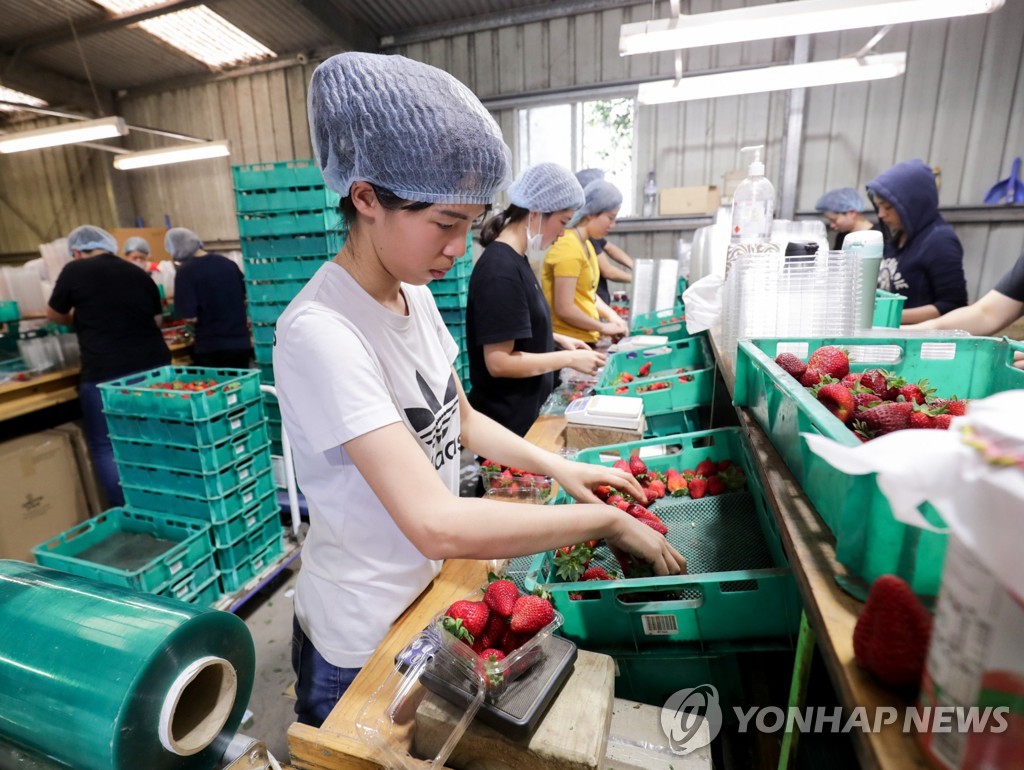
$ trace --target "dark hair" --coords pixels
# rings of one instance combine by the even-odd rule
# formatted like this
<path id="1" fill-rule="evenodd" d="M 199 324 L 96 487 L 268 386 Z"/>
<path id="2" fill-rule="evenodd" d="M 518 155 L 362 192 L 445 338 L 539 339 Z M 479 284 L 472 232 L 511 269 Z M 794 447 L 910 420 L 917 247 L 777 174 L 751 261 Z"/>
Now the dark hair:
<path id="1" fill-rule="evenodd" d="M 427 208 L 434 204 L 428 202 L 410 201 L 402 198 L 386 188 L 370 183 L 378 200 L 383 208 L 390 211 L 404 210 L 409 211 L 419 211 Z M 340 200 L 339 209 L 346 222 L 350 227 L 356 219 L 357 213 L 350 196 L 346 196 Z"/>
<path id="2" fill-rule="evenodd" d="M 478 241 L 485 247 L 494 241 L 505 227 L 522 220 L 529 214 L 529 210 L 511 203 L 505 210 L 493 216 L 484 223 Z"/>

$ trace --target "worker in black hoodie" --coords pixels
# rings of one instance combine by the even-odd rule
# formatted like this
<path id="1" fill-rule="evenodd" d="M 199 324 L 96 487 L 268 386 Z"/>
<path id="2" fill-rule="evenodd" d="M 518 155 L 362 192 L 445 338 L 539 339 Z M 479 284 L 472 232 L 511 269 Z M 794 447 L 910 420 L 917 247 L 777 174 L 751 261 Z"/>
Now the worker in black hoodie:
<path id="1" fill-rule="evenodd" d="M 878 285 L 881 289 L 901 294 L 907 297 L 901 321 L 904 325 L 930 320 L 967 304 L 967 291 L 963 265 L 963 247 L 952 227 L 938 213 L 938 192 L 932 169 L 919 159 L 898 163 L 866 185 L 868 195 L 878 214 L 886 240 Z"/>

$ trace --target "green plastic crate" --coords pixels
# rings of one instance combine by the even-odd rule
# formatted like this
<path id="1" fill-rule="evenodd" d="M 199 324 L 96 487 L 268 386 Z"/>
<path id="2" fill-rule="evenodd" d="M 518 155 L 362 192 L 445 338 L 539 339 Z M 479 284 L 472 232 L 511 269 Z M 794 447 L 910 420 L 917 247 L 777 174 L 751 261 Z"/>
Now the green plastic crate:
<path id="1" fill-rule="evenodd" d="M 681 374 L 673 373 L 667 376 L 638 379 L 626 384 L 612 385 L 594 388 L 596 393 L 602 395 L 620 395 L 642 398 L 644 414 L 684 410 L 711 403 L 716 373 L 713 365 L 700 369 L 694 369 Z M 652 384 L 666 382 L 669 387 L 661 390 L 647 390 Z"/>
<path id="2" fill-rule="evenodd" d="M 224 592 L 232 592 L 240 590 L 246 583 L 262 575 L 284 552 L 283 538 L 279 535 L 257 553 L 254 554 L 236 569 L 221 572 L 221 582 Z"/>
<path id="3" fill-rule="evenodd" d="M 275 324 L 281 315 L 287 307 L 289 303 L 285 302 L 273 302 L 269 303 L 247 302 L 248 317 L 253 324 L 261 323 Z"/>
<path id="4" fill-rule="evenodd" d="M 814 350 L 824 345 L 837 345 L 850 351 L 852 372 L 878 367 L 891 370 L 913 383 L 926 377 L 942 396 L 957 395 L 962 398 L 981 398 L 1007 389 L 1024 388 L 1024 371 L 1011 367 L 1013 349 L 1023 349 L 1008 340 L 967 337 L 919 337 L 794 339 L 741 340 L 738 348 L 734 403 L 750 409 L 836 538 L 836 558 L 852 573 L 854 580 L 844 579 L 842 585 L 855 595 L 864 596 L 868 585 L 882 574 L 898 574 L 921 596 L 937 595 L 945 554 L 946 536 L 897 523 L 886 499 L 878 488 L 875 474 L 850 476 L 838 470 L 810 451 L 800 434 L 807 432 L 823 435 L 847 446 L 860 446 L 860 440 L 805 389 L 773 362 L 778 353 L 791 352 L 804 359 Z M 931 505 L 923 505 L 920 512 L 934 524 L 942 524 Z"/>
<path id="5" fill-rule="evenodd" d="M 265 524 L 270 518 L 280 522 L 280 507 L 277 500 L 277 489 L 264 493 L 262 497 L 249 503 L 243 510 L 224 521 L 215 521 L 211 523 L 211 529 L 215 548 L 226 548 Z"/>
<path id="6" fill-rule="evenodd" d="M 435 303 L 439 310 L 453 310 L 464 309 L 467 303 L 468 293 L 463 293 L 459 294 L 434 294 Z"/>
<path id="7" fill-rule="evenodd" d="M 676 325 L 685 321 L 685 311 L 681 302 L 677 302 L 673 308 L 667 308 L 640 314 L 630 319 L 630 333 L 635 334 L 661 334 L 660 327 Z"/>
<path id="8" fill-rule="evenodd" d="M 265 450 L 270 445 L 267 427 L 264 423 L 236 436 L 225 438 L 209 445 L 176 445 L 159 442 L 118 439 L 112 440 L 114 456 L 117 463 L 156 466 L 178 470 L 208 473 L 219 471 Z"/>
<path id="9" fill-rule="evenodd" d="M 240 190 L 235 192 L 235 203 L 237 212 L 241 214 L 248 213 L 306 211 L 321 209 L 335 209 L 339 205 L 340 197 L 337 193 L 322 185 L 320 186 L 271 189 L 265 190 Z"/>
<path id="10" fill-rule="evenodd" d="M 279 162 L 236 165 L 231 166 L 234 187 L 236 191 L 321 186 L 325 183 L 316 160 L 302 159 Z"/>
<path id="11" fill-rule="evenodd" d="M 282 280 L 278 281 L 246 281 L 247 301 L 262 303 L 282 303 L 286 306 L 302 289 L 306 284 L 307 280 Z"/>
<path id="12" fill-rule="evenodd" d="M 212 471 L 187 470 L 154 465 L 143 465 L 128 463 L 118 463 L 118 470 L 122 484 L 149 488 L 156 491 L 205 498 L 215 498 L 226 494 L 246 482 L 271 465 L 268 441 L 261 451 Z"/>
<path id="13" fill-rule="evenodd" d="M 254 343 L 263 346 L 273 346 L 275 338 L 275 323 L 253 323 L 251 329 Z"/>
<path id="14" fill-rule="evenodd" d="M 906 297 L 902 295 L 882 290 L 876 290 L 875 305 L 872 325 L 876 327 L 899 328 Z"/>
<path id="15" fill-rule="evenodd" d="M 215 572 L 212 577 L 207 578 L 206 581 L 196 586 L 194 578 L 189 577 L 163 591 L 161 595 L 168 596 L 189 604 L 204 607 L 209 607 L 219 599 L 223 594 L 220 587 L 219 573 Z"/>
<path id="16" fill-rule="evenodd" d="M 20 314 L 17 302 L 14 300 L 0 300 L 0 323 L 4 323 L 14 321 L 20 320 Z"/>
<path id="17" fill-rule="evenodd" d="M 345 223 L 340 211 L 323 210 L 306 212 L 283 212 L 259 214 L 247 214 L 238 216 L 237 220 L 240 236 L 244 238 L 266 237 L 280 235 L 322 234 L 330 232 L 343 232 Z"/>
<path id="18" fill-rule="evenodd" d="M 261 400 L 257 397 L 249 402 L 210 418 L 183 421 L 156 417 L 143 417 L 132 415 L 107 414 L 106 418 L 109 434 L 112 439 L 121 439 L 163 442 L 181 446 L 200 446 L 216 443 L 226 438 L 238 436 L 262 424 L 265 419 Z"/>
<path id="19" fill-rule="evenodd" d="M 663 412 L 645 412 L 644 416 L 646 421 L 645 438 L 652 438 L 669 436 L 681 433 L 688 433 L 700 430 L 702 426 L 700 420 L 699 409 L 695 408 L 677 410 L 671 410 Z"/>
<path id="20" fill-rule="evenodd" d="M 659 326 L 654 327 L 632 328 L 630 333 L 634 336 L 649 335 L 665 336 L 668 343 L 694 336 L 689 333 L 686 328 L 685 322 L 667 322 Z"/>
<path id="21" fill-rule="evenodd" d="M 251 370 L 165 366 L 99 384 L 105 414 L 176 420 L 203 420 L 223 414 L 259 396 L 260 392 L 258 372 Z M 216 380 L 217 384 L 200 390 L 164 390 L 160 385 L 174 382 L 189 383 L 212 380 Z"/>
<path id="22" fill-rule="evenodd" d="M 693 469 L 702 459 L 732 459 L 747 475 L 747 490 L 697 499 L 665 497 L 649 506 L 669 526 L 668 540 L 687 558 L 690 574 L 682 576 L 621 579 L 612 581 L 560 582 L 556 575 L 551 550 L 537 555 L 524 583 L 529 591 L 544 584 L 564 619 L 562 634 L 583 646 L 634 646 L 638 649 L 684 643 L 699 649 L 716 642 L 744 640 L 752 648 L 764 640 L 794 637 L 799 624 L 801 602 L 747 444 L 736 427 L 580 450 L 576 461 L 610 466 L 617 460 L 639 453 L 652 471 Z M 594 563 L 610 572 L 620 570 L 608 548 L 600 548 Z M 570 595 L 586 591 L 582 600 L 571 600 Z M 554 503 L 569 501 L 561 492 Z"/>
<path id="23" fill-rule="evenodd" d="M 168 512 L 178 516 L 194 518 L 217 523 L 224 523 L 275 489 L 271 468 L 267 468 L 223 495 L 206 497 L 143 487 L 127 483 L 121 483 L 125 498 L 129 506 L 143 510 Z"/>
<path id="24" fill-rule="evenodd" d="M 331 257 L 315 256 L 313 257 L 277 257 L 248 259 L 244 261 L 244 270 L 246 279 L 253 281 L 270 280 L 297 280 L 308 281 Z"/>
<path id="25" fill-rule="evenodd" d="M 36 562 L 44 566 L 114 585 L 125 586 L 139 591 L 158 592 L 212 555 L 209 524 L 196 520 L 149 511 L 118 507 L 110 509 L 44 542 L 33 549 Z"/>
<path id="26" fill-rule="evenodd" d="M 640 368 L 649 362 L 651 366 L 647 378 L 672 377 L 679 368 L 696 369 L 703 369 L 714 365 L 714 360 L 705 336 L 682 339 L 663 346 L 647 348 L 637 351 L 626 351 L 612 354 L 608 359 L 597 382 L 598 388 L 616 387 L 619 376 L 624 372 L 636 377 Z"/>
<path id="27" fill-rule="evenodd" d="M 218 567 L 221 571 L 238 569 L 243 563 L 281 537 L 283 532 L 283 528 L 279 515 L 271 515 L 266 518 L 241 535 L 236 541 L 226 546 L 215 549 L 214 554 Z"/>
<path id="28" fill-rule="evenodd" d="M 730 721 L 734 706 L 741 706 L 744 702 L 744 689 L 737 655 L 733 653 L 707 655 L 661 649 L 636 651 L 613 648 L 601 648 L 594 651 L 612 656 L 615 662 L 615 697 L 661 707 L 678 690 L 712 684 L 718 692 L 718 702 L 726 721 Z"/>
<path id="29" fill-rule="evenodd" d="M 243 261 L 257 259 L 318 257 L 329 260 L 339 252 L 346 239 L 346 231 L 313 234 L 303 234 L 291 236 L 276 235 L 257 238 L 241 238 Z"/>

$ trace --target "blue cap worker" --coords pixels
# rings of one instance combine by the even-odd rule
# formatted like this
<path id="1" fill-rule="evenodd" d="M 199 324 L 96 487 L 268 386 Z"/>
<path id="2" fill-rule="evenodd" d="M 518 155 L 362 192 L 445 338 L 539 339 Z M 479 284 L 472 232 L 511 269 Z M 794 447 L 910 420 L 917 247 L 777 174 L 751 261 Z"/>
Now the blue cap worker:
<path id="1" fill-rule="evenodd" d="M 471 91 L 447 72 L 403 57 L 351 52 L 329 58 L 314 71 L 308 90 L 308 112 L 314 154 L 328 186 L 340 194 L 350 232 L 342 248 L 300 291 L 277 321 L 273 365 L 283 421 L 292 443 L 298 479 L 309 502 L 310 524 L 296 589 L 293 658 L 297 676 L 295 709 L 300 722 L 320 724 L 400 615 L 437 574 L 444 558 L 512 558 L 599 536 L 653 564 L 657 575 L 681 572 L 682 557 L 650 528 L 598 501 L 591 488 L 604 482 L 639 495 L 628 473 L 570 462 L 529 443 L 471 407 L 452 366 L 459 352 L 426 284 L 444 277 L 465 254 L 468 232 L 510 178 L 510 153 L 494 120 Z M 488 499 L 459 497 L 460 445 L 499 462 L 556 477 L 579 502 L 569 516 L 554 517 L 539 509 Z"/>
<path id="2" fill-rule="evenodd" d="M 98 385 L 102 382 L 170 364 L 170 353 L 161 333 L 162 316 L 161 299 L 156 285 L 145 273 L 117 255 L 118 243 L 108 231 L 93 225 L 81 225 L 68 234 L 68 247 L 72 260 L 64 266 L 57 278 L 47 309 L 47 318 L 54 322 L 74 326 L 81 353 L 79 399 L 87 443 L 109 506 L 121 506 L 125 502 L 109 436 Z"/>
<path id="3" fill-rule="evenodd" d="M 846 187 L 830 190 L 820 197 L 815 205 L 816 210 L 822 214 L 828 227 L 837 233 L 832 249 L 842 250 L 845 238 L 848 233 L 864 230 L 875 229 L 881 230 L 881 226 L 873 222 L 861 213 L 867 208 L 865 201 L 854 188 Z"/>
<path id="4" fill-rule="evenodd" d="M 633 262 L 632 257 L 620 247 L 604 238 L 590 239 L 597 256 L 600 275 L 596 294 L 607 304 L 611 302 L 611 297 L 608 282 L 631 283 Z M 576 172 L 576 178 L 584 189 L 593 181 L 605 179 L 603 170 L 596 168 L 588 168 Z"/>
<path id="5" fill-rule="evenodd" d="M 239 267 L 225 256 L 204 250 L 202 242 L 194 232 L 186 228 L 176 227 L 166 231 L 164 246 L 178 266 L 174 280 L 174 305 L 176 317 L 190 320 L 194 328 L 192 361 L 195 366 L 237 369 L 249 368 L 251 364 L 252 347 L 247 320 L 244 279 Z"/>
<path id="6" fill-rule="evenodd" d="M 603 239 L 614 225 L 622 199 L 622 193 L 611 183 L 601 178 L 589 183 L 584 190 L 584 205 L 578 209 L 568 223 L 568 227 L 545 256 L 542 269 L 542 289 L 551 308 L 554 331 L 585 342 L 592 346 L 603 336 L 615 337 L 626 334 L 629 328 L 612 308 L 597 295 L 599 276 L 599 263 L 593 241 Z"/>
<path id="7" fill-rule="evenodd" d="M 150 248 L 148 243 L 144 238 L 137 236 L 133 236 L 126 240 L 124 246 L 124 257 L 131 262 L 144 269 L 149 270 L 150 262 Z"/>
<path id="8" fill-rule="evenodd" d="M 471 273 L 466 313 L 471 389 L 468 400 L 475 409 L 523 437 L 537 418 L 554 385 L 554 373 L 565 367 L 593 375 L 606 358 L 578 339 L 552 333 L 550 310 L 528 256 L 540 256 L 561 235 L 576 209 L 584 204 L 583 189 L 569 170 L 554 163 L 541 163 L 524 169 L 508 190 L 510 205 L 485 223 L 479 240 L 486 247 Z"/>
<path id="9" fill-rule="evenodd" d="M 865 186 L 882 224 L 885 244 L 879 275 L 879 288 L 907 296 L 901 320 L 905 324 L 917 323 L 935 318 L 967 304 L 967 291 L 963 263 L 963 247 L 953 228 L 943 219 L 938 210 L 938 190 L 932 169 L 919 159 L 902 162 L 887 170 Z"/>

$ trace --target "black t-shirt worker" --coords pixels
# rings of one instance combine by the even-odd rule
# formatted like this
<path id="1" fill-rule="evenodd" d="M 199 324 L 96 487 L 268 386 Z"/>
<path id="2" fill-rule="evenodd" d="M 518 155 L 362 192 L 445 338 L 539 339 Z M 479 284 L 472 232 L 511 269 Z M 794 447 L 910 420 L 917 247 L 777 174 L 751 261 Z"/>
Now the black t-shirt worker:
<path id="1" fill-rule="evenodd" d="M 159 292 L 151 278 L 132 263 L 115 255 L 119 245 L 111 234 L 97 226 L 83 225 L 69 233 L 68 245 L 73 261 L 65 265 L 57 278 L 46 314 L 51 321 L 75 326 L 81 354 L 79 396 L 88 446 L 109 503 L 114 506 L 123 505 L 123 497 L 97 385 L 105 381 L 170 364 L 170 354 L 160 331 L 162 316 Z"/>
<path id="2" fill-rule="evenodd" d="M 205 251 L 202 242 L 194 232 L 185 228 L 171 228 L 165 236 L 165 248 L 179 266 L 175 276 L 175 316 L 194 320 L 195 336 L 192 358 L 196 366 L 243 369 L 251 365 L 252 347 L 247 324 L 244 280 L 241 272 L 236 264 L 222 255 Z"/>

